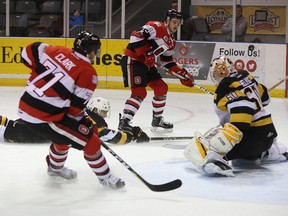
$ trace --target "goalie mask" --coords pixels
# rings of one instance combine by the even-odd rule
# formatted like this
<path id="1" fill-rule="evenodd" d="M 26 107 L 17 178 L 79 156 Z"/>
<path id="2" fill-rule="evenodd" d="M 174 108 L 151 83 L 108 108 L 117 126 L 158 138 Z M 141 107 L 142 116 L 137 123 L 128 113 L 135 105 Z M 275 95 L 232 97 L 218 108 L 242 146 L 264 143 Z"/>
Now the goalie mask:
<path id="1" fill-rule="evenodd" d="M 104 118 L 107 117 L 109 118 L 111 113 L 111 107 L 109 101 L 107 99 L 100 97 L 95 97 L 97 98 L 92 98 L 87 105 L 87 108 L 92 112 L 96 113 L 102 117 Z"/>
<path id="2" fill-rule="evenodd" d="M 237 73 L 235 70 L 233 63 L 230 59 L 225 56 L 220 56 L 220 57 L 213 60 L 210 65 L 210 69 L 209 72 L 212 80 L 216 86 L 218 86 L 222 79 L 231 75 L 232 74 Z"/>

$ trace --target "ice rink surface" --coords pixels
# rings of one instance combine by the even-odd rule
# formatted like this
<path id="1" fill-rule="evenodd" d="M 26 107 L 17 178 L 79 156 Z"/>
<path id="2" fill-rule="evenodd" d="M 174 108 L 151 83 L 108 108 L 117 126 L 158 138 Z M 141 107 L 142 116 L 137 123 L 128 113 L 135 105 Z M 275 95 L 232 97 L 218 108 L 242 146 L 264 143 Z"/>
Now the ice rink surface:
<path id="1" fill-rule="evenodd" d="M 0 216 L 7 216 L 93 216 L 186 216 L 190 215 L 215 216 L 241 216 L 245 215 L 262 216 L 274 215 L 279 216 L 288 216 L 288 162 L 235 170 L 236 177 L 226 178 L 213 178 L 200 175 L 194 171 L 192 164 L 183 157 L 183 150 L 164 148 L 167 144 L 183 146 L 189 141 L 155 141 L 141 144 L 134 143 L 120 146 L 108 145 L 147 181 L 154 184 L 161 184 L 177 179 L 181 179 L 183 183 L 181 188 L 167 192 L 152 192 L 130 172 L 103 148 L 103 151 L 114 174 L 122 179 L 127 183 L 125 189 L 117 191 L 106 188 L 100 185 L 96 177 L 90 169 L 83 157 L 83 153 L 74 149 L 70 150 L 66 165 L 78 172 L 78 180 L 71 182 L 54 179 L 48 176 L 46 172 L 47 168 L 45 158 L 48 152 L 49 144 L 22 144 L 0 143 Z M 188 88 L 188 93 L 177 93 L 169 92 L 167 100 L 167 106 L 164 114 L 165 120 L 172 122 L 174 126 L 174 131 L 166 136 L 192 136 L 195 130 L 203 132 L 218 124 L 218 120 L 213 108 L 213 96 L 206 94 L 191 94 Z M 130 93 L 124 90 L 106 90 L 98 89 L 94 95 L 107 98 L 111 102 L 112 112 L 107 122 L 110 128 L 116 129 L 118 125 L 118 118 Z M 288 116 L 288 100 L 273 98 L 268 108 L 271 112 L 281 142 L 288 144 L 287 122 Z M 18 101 L 24 90 L 22 87 L 0 87 L 0 114 L 13 119 L 17 118 Z M 151 92 L 149 93 L 133 122 L 134 125 L 140 125 L 152 138 L 159 135 L 149 131 L 152 117 Z"/>

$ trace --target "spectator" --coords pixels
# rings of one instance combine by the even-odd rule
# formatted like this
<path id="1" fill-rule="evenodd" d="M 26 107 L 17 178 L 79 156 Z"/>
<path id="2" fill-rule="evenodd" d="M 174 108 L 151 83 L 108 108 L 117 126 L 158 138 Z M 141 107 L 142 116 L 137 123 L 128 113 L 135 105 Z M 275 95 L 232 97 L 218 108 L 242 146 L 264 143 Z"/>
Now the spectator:
<path id="1" fill-rule="evenodd" d="M 76 25 L 83 25 L 84 23 L 84 17 L 85 16 L 81 15 L 81 10 L 79 9 L 75 9 L 72 16 L 70 17 L 69 22 L 69 27 L 71 28 Z"/>
<path id="2" fill-rule="evenodd" d="M 236 5 L 236 21 L 235 38 L 235 42 L 245 42 L 245 38 L 247 27 L 247 22 L 245 18 L 242 14 L 242 6 L 240 5 Z M 227 21 L 223 25 L 221 29 L 221 32 L 225 34 L 226 34 L 226 36 L 225 41 L 230 42 L 232 41 L 232 27 L 233 21 L 232 17 L 229 17 Z"/>

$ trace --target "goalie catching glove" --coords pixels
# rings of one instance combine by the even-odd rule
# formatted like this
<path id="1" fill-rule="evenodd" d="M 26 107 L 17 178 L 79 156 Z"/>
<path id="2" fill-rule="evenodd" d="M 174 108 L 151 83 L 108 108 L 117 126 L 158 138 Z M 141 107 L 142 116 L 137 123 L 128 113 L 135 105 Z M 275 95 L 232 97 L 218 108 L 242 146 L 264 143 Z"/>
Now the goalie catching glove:
<path id="1" fill-rule="evenodd" d="M 193 75 L 188 72 L 185 68 L 182 68 L 180 71 L 176 72 L 176 73 L 182 77 L 186 78 L 184 79 L 180 78 L 180 81 L 182 85 L 189 87 L 193 87 L 194 86 L 193 82 L 194 84 L 194 79 Z"/>

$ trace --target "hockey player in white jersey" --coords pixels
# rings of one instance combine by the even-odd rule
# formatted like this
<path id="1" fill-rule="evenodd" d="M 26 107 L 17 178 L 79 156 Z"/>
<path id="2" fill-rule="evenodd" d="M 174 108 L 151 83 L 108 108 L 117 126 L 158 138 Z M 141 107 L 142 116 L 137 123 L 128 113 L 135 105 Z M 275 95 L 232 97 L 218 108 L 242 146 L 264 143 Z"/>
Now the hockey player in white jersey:
<path id="1" fill-rule="evenodd" d="M 231 164 L 236 165 L 240 165 L 244 163 L 260 164 L 287 161 L 287 148 L 284 144 L 277 142 L 277 132 L 274 126 L 271 115 L 264 107 L 269 104 L 270 100 L 269 92 L 265 86 L 259 83 L 246 71 L 237 72 L 234 68 L 233 63 L 230 59 L 225 56 L 221 56 L 213 60 L 210 66 L 210 75 L 217 88 L 214 95 L 214 104 L 221 126 L 213 128 L 203 135 L 196 130 L 195 136 L 186 148 L 184 152 L 185 157 L 190 160 L 199 172 L 211 175 L 234 176 L 233 170 Z"/>

